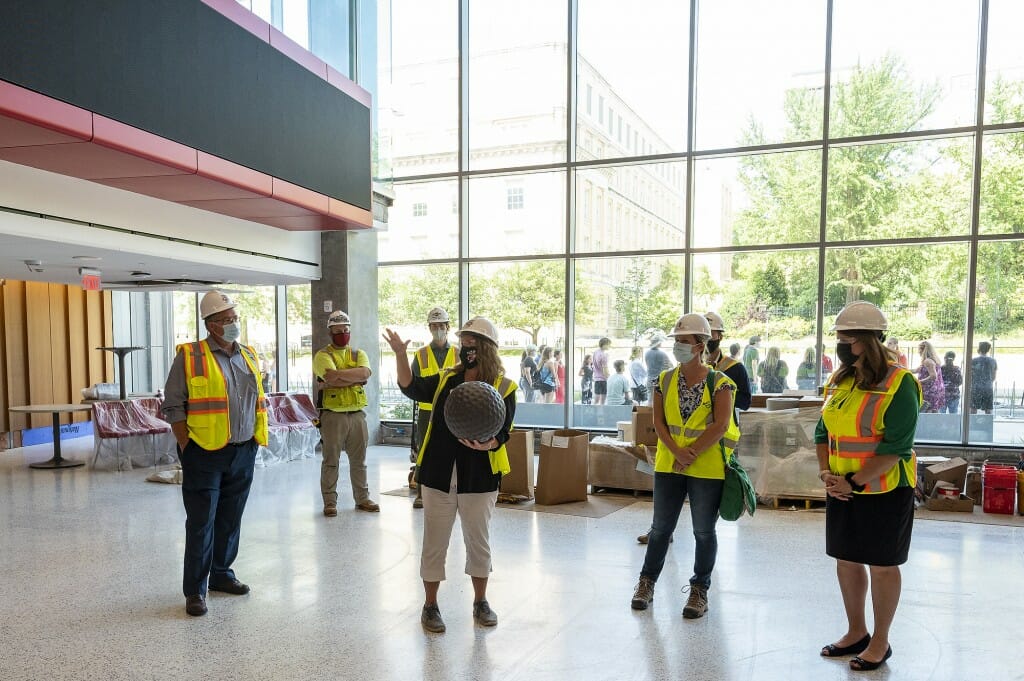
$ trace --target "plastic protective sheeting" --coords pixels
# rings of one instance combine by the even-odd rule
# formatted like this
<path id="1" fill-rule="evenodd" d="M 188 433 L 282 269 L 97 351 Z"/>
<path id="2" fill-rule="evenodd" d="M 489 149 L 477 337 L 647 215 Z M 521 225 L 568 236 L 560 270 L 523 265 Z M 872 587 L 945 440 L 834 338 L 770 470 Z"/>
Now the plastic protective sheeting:
<path id="1" fill-rule="evenodd" d="M 93 402 L 94 440 L 94 451 L 93 468 L 108 470 L 131 470 L 135 467 L 145 467 L 178 462 L 177 445 L 169 424 L 159 417 L 160 400 L 155 398 L 120 401 L 116 400 Z"/>
<path id="2" fill-rule="evenodd" d="M 318 413 L 309 395 L 300 393 L 271 393 L 266 396 L 269 426 L 268 445 L 259 447 L 256 459 L 257 466 L 267 466 L 282 462 L 314 457 L 316 448 L 320 441 L 320 433 L 314 422 L 318 419 Z"/>
<path id="3" fill-rule="evenodd" d="M 824 498 L 823 486 L 818 476 L 819 472 L 814 441 L 814 433 L 821 411 L 815 407 L 774 411 L 749 411 L 741 413 L 739 421 L 741 437 L 737 452 L 754 485 L 757 497 L 778 498 Z"/>

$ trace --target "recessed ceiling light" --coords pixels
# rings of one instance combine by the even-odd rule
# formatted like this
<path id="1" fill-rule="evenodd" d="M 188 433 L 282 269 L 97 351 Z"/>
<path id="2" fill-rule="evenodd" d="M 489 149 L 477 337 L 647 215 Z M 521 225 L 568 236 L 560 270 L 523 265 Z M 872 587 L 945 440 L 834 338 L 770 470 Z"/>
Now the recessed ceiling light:
<path id="1" fill-rule="evenodd" d="M 82 261 L 99 261 L 103 259 L 97 256 L 81 255 L 72 256 L 72 259 Z"/>

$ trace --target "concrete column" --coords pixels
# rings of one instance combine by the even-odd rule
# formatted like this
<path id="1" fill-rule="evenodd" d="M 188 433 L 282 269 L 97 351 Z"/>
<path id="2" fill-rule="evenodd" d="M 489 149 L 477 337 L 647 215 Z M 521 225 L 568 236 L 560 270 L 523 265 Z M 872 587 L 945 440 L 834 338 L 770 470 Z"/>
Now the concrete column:
<path id="1" fill-rule="evenodd" d="M 367 410 L 367 423 L 370 430 L 370 444 L 378 442 L 379 420 L 379 380 L 378 373 L 380 357 L 379 342 L 377 267 L 377 237 L 374 231 L 338 231 L 324 232 L 321 236 L 321 263 L 322 279 L 311 282 L 313 352 L 331 342 L 326 323 L 331 310 L 344 310 L 352 321 L 351 346 L 367 353 L 372 374 L 366 388 L 369 404 Z M 325 311 L 326 301 L 330 301 L 330 311 Z"/>

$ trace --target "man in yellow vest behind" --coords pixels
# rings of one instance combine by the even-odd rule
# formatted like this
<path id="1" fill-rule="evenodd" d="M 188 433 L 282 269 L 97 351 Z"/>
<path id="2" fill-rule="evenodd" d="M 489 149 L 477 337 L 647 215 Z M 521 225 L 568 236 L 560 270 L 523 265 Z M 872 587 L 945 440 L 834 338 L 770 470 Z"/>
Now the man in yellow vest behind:
<path id="1" fill-rule="evenodd" d="M 364 387 L 371 374 L 366 353 L 350 347 L 351 325 L 349 316 L 343 310 L 330 313 L 327 323 L 332 342 L 316 352 L 314 359 L 314 373 L 323 383 L 322 409 L 320 418 L 323 456 L 321 472 L 321 491 L 324 505 L 323 514 L 331 518 L 337 515 L 337 487 L 340 456 L 343 447 L 348 456 L 351 487 L 356 509 L 371 512 L 379 512 L 379 506 L 369 496 L 365 460 L 368 438 L 364 409 L 368 403 Z"/>
<path id="2" fill-rule="evenodd" d="M 231 566 L 238 553 L 241 520 L 253 478 L 255 457 L 259 445 L 267 445 L 268 425 L 265 399 L 258 367 L 258 357 L 253 349 L 239 344 L 240 328 L 234 301 L 221 291 L 209 291 L 200 301 L 200 310 L 208 335 L 205 340 L 180 345 L 167 379 L 162 410 L 177 440 L 182 471 L 182 496 L 186 514 L 183 590 L 188 615 L 199 616 L 207 613 L 206 589 L 238 595 L 247 594 L 251 588 L 236 578 Z"/>
<path id="3" fill-rule="evenodd" d="M 438 374 L 441 370 L 454 367 L 458 359 L 455 348 L 449 342 L 450 319 L 448 313 L 442 307 L 435 307 L 428 312 L 427 321 L 431 337 L 431 342 L 417 350 L 413 357 L 411 369 L 413 376 L 426 377 Z M 422 444 L 424 437 L 430 422 L 432 403 L 421 401 L 418 405 L 418 415 L 415 423 L 412 441 L 415 448 L 413 458 L 414 463 Z M 417 495 L 413 504 L 414 508 L 423 508 L 422 490 L 417 484 Z"/>

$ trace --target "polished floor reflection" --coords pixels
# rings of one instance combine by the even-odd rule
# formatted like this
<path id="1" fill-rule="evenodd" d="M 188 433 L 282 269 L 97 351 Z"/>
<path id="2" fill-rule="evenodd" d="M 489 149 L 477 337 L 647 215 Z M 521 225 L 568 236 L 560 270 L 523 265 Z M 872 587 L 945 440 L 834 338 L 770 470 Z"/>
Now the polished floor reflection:
<path id="1" fill-rule="evenodd" d="M 644 499 L 599 519 L 501 508 L 492 526 L 495 566 L 488 597 L 500 620 L 495 630 L 474 627 L 461 541 L 455 541 L 439 600 L 448 633 L 428 635 L 418 624 L 423 595 L 417 572 L 422 515 L 407 498 L 379 494 L 405 484 L 407 449 L 374 446 L 369 453 L 371 491 L 381 504 L 381 514 L 357 513 L 343 496 L 336 519 L 321 516 L 318 490 L 319 460 L 304 460 L 258 470 L 243 525 L 242 550 L 234 568 L 253 593 L 242 597 L 211 593 L 207 617 L 188 618 L 180 592 L 184 515 L 178 486 L 143 482 L 149 471 L 30 470 L 26 463 L 50 457 L 47 445 L 0 453 L 0 599 L 0 679 L 268 679 L 437 680 L 700 679 L 1022 679 L 1020 579 L 1024 572 L 1024 517 L 1006 518 L 1006 526 L 918 519 L 893 634 L 893 658 L 877 672 L 851 673 L 845 661 L 819 658 L 818 649 L 842 634 L 844 621 L 832 563 L 823 553 L 822 513 L 760 510 L 754 519 L 719 524 L 720 551 L 706 618 L 686 621 L 680 616 L 692 557 L 687 518 L 680 527 L 650 611 L 632 612 L 629 599 L 645 553 L 634 537 L 648 526 L 652 504 Z M 66 457 L 86 459 L 92 442 L 81 438 L 67 443 Z"/>

